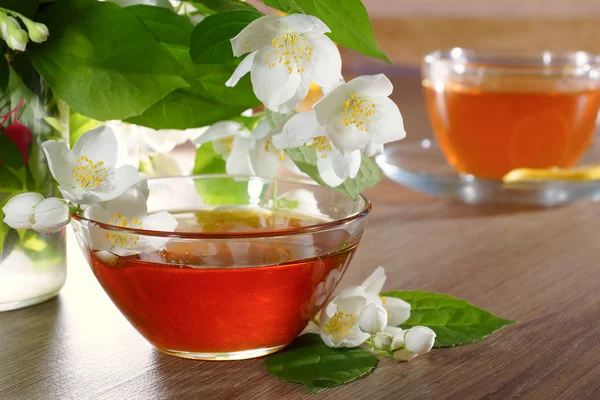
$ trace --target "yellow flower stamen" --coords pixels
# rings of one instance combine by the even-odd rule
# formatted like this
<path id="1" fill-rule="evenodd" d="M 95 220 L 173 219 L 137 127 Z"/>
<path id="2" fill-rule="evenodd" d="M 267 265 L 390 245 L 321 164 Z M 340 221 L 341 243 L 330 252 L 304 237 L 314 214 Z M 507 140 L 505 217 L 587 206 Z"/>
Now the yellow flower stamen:
<path id="1" fill-rule="evenodd" d="M 139 240 L 139 235 L 125 234 L 111 232 L 107 234 L 107 238 L 111 241 L 112 244 L 117 247 L 127 249 L 132 249 Z M 142 229 L 142 222 L 137 219 L 138 218 L 133 218 L 130 220 L 126 217 L 118 213 L 113 215 L 108 224 L 126 228 Z"/>
<path id="2" fill-rule="evenodd" d="M 87 156 L 81 156 L 76 160 L 76 164 L 73 168 L 73 173 L 72 175 L 80 186 L 85 189 L 94 189 L 98 188 L 107 176 L 106 168 L 103 167 L 104 163 L 102 160 L 94 164 Z"/>
<path id="3" fill-rule="evenodd" d="M 356 324 L 356 319 L 353 314 L 343 313 L 338 311 L 322 328 L 323 332 L 329 335 L 338 340 L 348 336 L 351 330 Z"/>
<path id="4" fill-rule="evenodd" d="M 278 63 L 288 67 L 287 70 L 288 74 L 292 74 L 295 70 L 298 73 L 304 73 L 306 68 L 301 65 L 304 61 L 309 62 L 312 56 L 313 47 L 307 44 L 305 38 L 296 32 L 290 32 L 292 33 L 281 34 L 279 37 L 272 39 L 273 56 L 279 54 L 278 58 L 270 59 L 271 54 L 267 54 L 265 57 L 265 63 L 270 68 L 274 68 Z"/>
<path id="5" fill-rule="evenodd" d="M 359 130 L 368 131 L 368 125 L 371 121 L 370 117 L 376 114 L 375 109 L 376 105 L 368 99 L 361 99 L 361 95 L 352 94 L 348 100 L 342 102 L 343 111 L 341 112 L 342 120 L 342 124 L 346 126 L 355 125 Z"/>
<path id="6" fill-rule="evenodd" d="M 321 153 L 321 157 L 324 158 L 326 157 L 326 153 L 331 151 L 332 149 L 332 145 L 330 139 L 325 136 L 318 136 L 320 137 L 313 138 L 308 146 L 312 149 L 316 150 Z"/>

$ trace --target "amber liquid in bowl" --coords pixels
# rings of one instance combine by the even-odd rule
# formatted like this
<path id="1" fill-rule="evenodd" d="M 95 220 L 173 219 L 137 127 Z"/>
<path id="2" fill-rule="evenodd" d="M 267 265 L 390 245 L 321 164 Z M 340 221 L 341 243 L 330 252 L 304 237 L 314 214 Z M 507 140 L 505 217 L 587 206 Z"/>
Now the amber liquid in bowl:
<path id="1" fill-rule="evenodd" d="M 427 80 L 423 82 L 429 117 L 438 142 L 449 164 L 459 171 L 488 179 L 500 179 L 507 173 L 516 168 L 570 168 L 576 165 L 588 148 L 595 130 L 595 123 L 600 105 L 600 88 L 598 84 L 589 82 L 560 83 L 557 77 L 518 75 L 514 74 L 484 80 L 476 85 L 466 83 L 447 83 L 440 89 L 436 90 L 433 84 Z"/>
<path id="2" fill-rule="evenodd" d="M 283 241 L 266 238 L 257 241 L 185 242 L 168 243 L 164 250 L 157 253 L 124 257 L 107 263 L 91 251 L 91 265 L 95 275 L 113 302 L 142 335 L 157 348 L 166 352 L 223 353 L 273 348 L 291 343 L 320 309 L 310 300 L 317 287 L 334 268 L 343 273 L 355 250 L 357 244 L 350 244 L 318 257 L 313 256 L 303 259 L 304 255 L 331 248 L 331 235 L 344 235 L 348 233 L 340 229 L 323 235 L 304 236 Z M 323 223 L 322 219 L 285 213 L 231 209 L 219 212 L 213 211 L 176 215 L 181 231 L 226 232 L 290 228 Z M 238 267 L 257 264 L 259 267 Z M 342 242 L 338 236 L 334 242 Z"/>

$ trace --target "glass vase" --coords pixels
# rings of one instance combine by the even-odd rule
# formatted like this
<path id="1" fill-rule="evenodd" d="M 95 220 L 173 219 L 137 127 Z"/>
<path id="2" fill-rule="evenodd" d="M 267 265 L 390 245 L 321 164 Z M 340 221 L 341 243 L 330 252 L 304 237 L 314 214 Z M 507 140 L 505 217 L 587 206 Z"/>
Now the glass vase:
<path id="1" fill-rule="evenodd" d="M 41 145 L 44 141 L 52 139 L 66 141 L 68 134 L 69 111 L 67 106 L 55 95 L 33 67 L 25 56 L 8 57 L 9 65 L 9 79 L 7 87 L 0 97 L 0 182 L 0 208 L 4 206 L 10 198 L 20 193 L 33 191 L 41 193 L 46 197 L 60 197 L 60 193 L 49 171 L 47 162 Z M 65 229 L 56 233 L 44 234 L 29 230 L 15 230 L 0 222 L 0 312 L 16 309 L 39 303 L 56 296 L 64 284 L 66 277 L 66 242 Z M 0 221 L 4 219 L 4 215 L 0 209 Z"/>

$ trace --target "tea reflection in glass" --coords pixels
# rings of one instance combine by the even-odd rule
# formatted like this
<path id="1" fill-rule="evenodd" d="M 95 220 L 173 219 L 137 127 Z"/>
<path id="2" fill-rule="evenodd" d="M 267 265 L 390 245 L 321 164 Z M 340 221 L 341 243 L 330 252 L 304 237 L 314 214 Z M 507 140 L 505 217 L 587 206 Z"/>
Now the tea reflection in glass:
<path id="1" fill-rule="evenodd" d="M 438 142 L 449 164 L 459 171 L 488 179 L 500 179 L 514 168 L 569 168 L 575 166 L 586 151 L 593 137 L 596 119 L 600 105 L 600 59 L 583 52 L 557 54 L 546 52 L 523 54 L 482 53 L 457 48 L 444 52 L 435 52 L 426 56 L 423 68 L 423 84 L 430 120 Z"/>

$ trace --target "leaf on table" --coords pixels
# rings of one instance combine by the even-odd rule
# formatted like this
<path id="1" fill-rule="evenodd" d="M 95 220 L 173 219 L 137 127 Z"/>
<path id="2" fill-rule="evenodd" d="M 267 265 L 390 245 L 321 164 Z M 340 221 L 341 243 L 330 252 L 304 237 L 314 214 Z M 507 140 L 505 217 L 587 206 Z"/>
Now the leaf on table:
<path id="1" fill-rule="evenodd" d="M 336 349 L 325 346 L 318 334 L 310 333 L 299 337 L 287 348 L 277 353 L 265 357 L 265 364 L 269 373 L 283 380 L 304 384 L 314 393 L 350 382 L 371 372 L 377 366 L 378 360 L 371 352 L 361 347 Z"/>
<path id="2" fill-rule="evenodd" d="M 254 6 L 242 0 L 193 0 L 191 3 L 199 12 L 205 15 L 208 15 L 220 12 L 230 11 L 237 10 L 257 10 Z"/>
<path id="3" fill-rule="evenodd" d="M 435 347 L 449 347 L 476 342 L 509 325 L 516 323 L 516 321 L 500 318 L 489 312 L 476 307 L 464 300 L 458 299 L 448 295 L 419 291 L 394 291 L 380 294 L 383 296 L 400 298 L 411 304 L 410 319 L 400 326 L 405 329 L 418 325 L 422 325 L 431 328 L 436 334 Z"/>
<path id="4" fill-rule="evenodd" d="M 251 22 L 264 15 L 258 11 L 246 10 L 234 10 L 210 15 L 197 24 L 191 36 L 190 55 L 194 63 L 201 64 L 221 64 L 235 61 L 230 40 L 234 37 Z"/>
<path id="5" fill-rule="evenodd" d="M 346 47 L 360 52 L 366 55 L 380 59 L 387 62 L 391 62 L 387 56 L 383 53 L 376 41 L 368 14 L 366 9 L 360 0 L 292 0 L 262 0 L 265 4 L 285 12 L 289 12 L 293 7 L 292 2 L 306 14 L 312 15 L 322 20 L 331 30 L 330 37 L 333 41 Z"/>
<path id="6" fill-rule="evenodd" d="M 140 22 L 133 12 L 112 3 L 92 1 L 63 0 L 48 5 L 38 14 L 38 21 L 46 24 L 51 32 L 49 40 L 28 50 L 33 64 L 57 95 L 77 112 L 97 120 L 123 119 L 140 114 L 175 89 L 188 86 L 187 82 L 180 76 L 181 66 L 148 32 L 148 28 Z"/>
<path id="7" fill-rule="evenodd" d="M 248 185 L 246 181 L 236 181 L 234 177 L 225 177 L 218 180 L 197 180 L 195 183 L 197 192 L 202 197 L 204 204 L 215 205 L 245 205 L 249 203 Z M 226 174 L 226 164 L 222 157 L 214 151 L 212 142 L 202 144 L 197 150 L 192 175 L 219 174 Z"/>
<path id="8" fill-rule="evenodd" d="M 381 178 L 380 170 L 374 161 L 368 157 L 363 155 L 360 168 L 357 175 L 354 179 L 347 179 L 340 185 L 330 189 L 344 194 L 354 200 L 357 198 L 362 191 L 377 184 Z M 286 155 L 293 161 L 300 170 L 308 175 L 318 183 L 327 187 L 320 177 L 317 167 L 317 155 L 315 150 L 307 146 L 301 146 L 301 147 L 285 150 Z"/>

